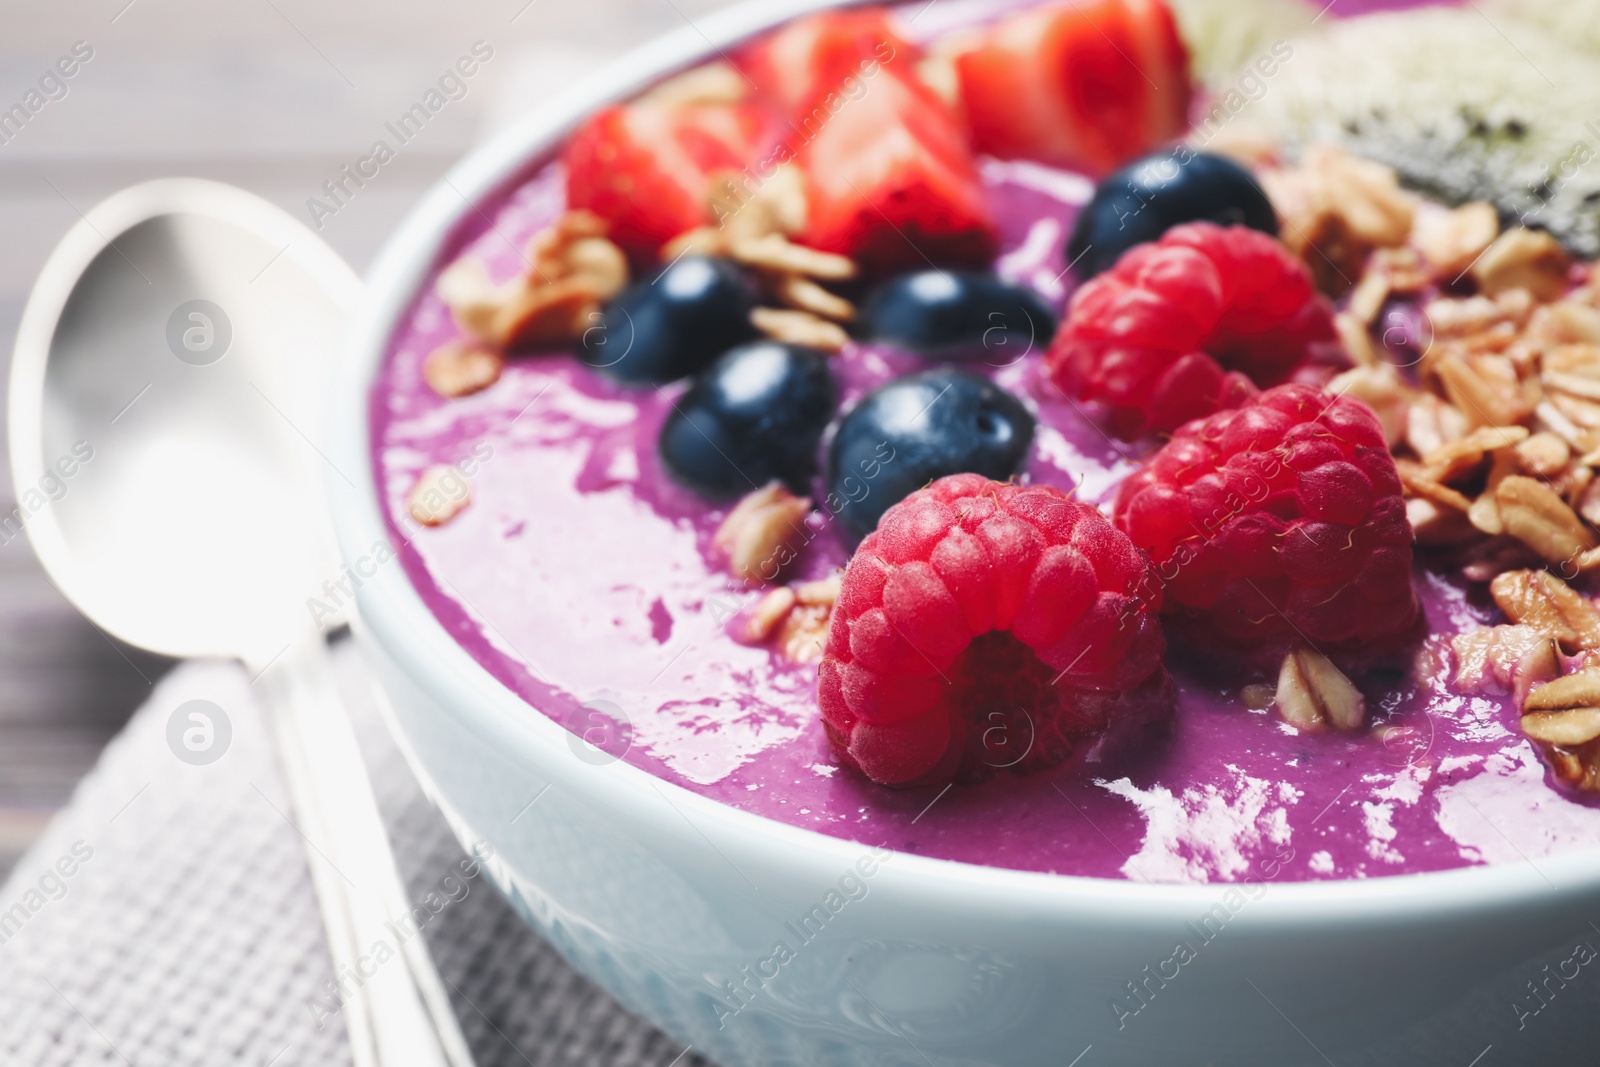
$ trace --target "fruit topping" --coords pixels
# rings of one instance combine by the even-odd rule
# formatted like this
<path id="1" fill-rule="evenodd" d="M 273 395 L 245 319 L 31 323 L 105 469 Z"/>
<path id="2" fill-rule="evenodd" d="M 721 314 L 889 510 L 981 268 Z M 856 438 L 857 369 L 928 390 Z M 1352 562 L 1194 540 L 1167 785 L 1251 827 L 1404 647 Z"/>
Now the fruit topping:
<path id="1" fill-rule="evenodd" d="M 931 262 L 942 265 L 988 265 L 995 251 L 995 230 L 964 135 L 952 113 L 896 77 L 881 77 L 865 95 L 843 107 L 803 150 L 802 159 L 810 184 L 810 216 L 803 240 L 814 247 L 851 256 L 869 273 L 881 274 Z"/>
<path id="2" fill-rule="evenodd" d="M 873 80 L 883 73 L 914 82 L 919 49 L 900 34 L 894 15 L 885 7 L 870 6 L 818 13 L 791 21 L 745 48 L 738 62 L 752 84 L 805 132 L 814 132 L 839 110 L 871 90 Z"/>
<path id="3" fill-rule="evenodd" d="M 1248 170 L 1226 157 L 1179 146 L 1138 159 L 1103 179 L 1078 215 L 1066 249 L 1067 260 L 1080 278 L 1089 278 L 1111 267 L 1123 253 L 1135 245 L 1156 240 L 1173 227 L 1187 222 L 1208 221 L 1223 225 L 1243 225 L 1275 236 L 1278 232 L 1277 218 L 1271 202 Z"/>
<path id="4" fill-rule="evenodd" d="M 484 261 L 465 254 L 440 273 L 434 289 L 463 331 L 497 350 L 537 347 L 576 338 L 596 322 L 602 303 L 615 295 L 628 283 L 628 263 L 621 249 L 607 237 L 610 223 L 589 211 L 573 210 L 564 213 L 530 240 L 527 252 L 528 269 L 501 284 L 494 282 Z"/>
<path id="5" fill-rule="evenodd" d="M 759 340 L 728 351 L 695 378 L 666 420 L 660 434 L 660 455 L 669 473 L 688 487 L 710 498 L 728 498 L 778 480 L 802 494 L 816 471 L 818 444 L 836 408 L 837 393 L 826 355 L 811 349 Z"/>
<path id="6" fill-rule="evenodd" d="M 801 243 L 851 257 L 870 275 L 929 263 L 987 265 L 995 249 L 995 232 L 962 122 L 954 110 L 916 77 L 917 50 L 893 32 L 892 18 L 880 8 L 824 13 L 795 20 L 753 45 L 743 63 L 759 89 L 776 102 L 792 133 L 779 154 L 793 153 L 807 181 L 808 218 Z"/>
<path id="7" fill-rule="evenodd" d="M 749 319 L 756 297 L 754 283 L 730 260 L 686 255 L 653 277 L 630 286 L 606 307 L 596 326 L 584 332 L 578 355 L 583 361 L 616 379 L 631 383 L 666 383 L 697 373 L 724 352 L 754 334 Z"/>
<path id="8" fill-rule="evenodd" d="M 841 421 L 829 449 L 828 488 L 844 527 L 859 536 L 872 530 L 888 508 L 935 479 L 967 471 L 1000 481 L 1019 473 L 1031 448 L 1036 419 L 1016 397 L 981 376 L 951 368 L 938 368 L 893 380 L 864 397 Z"/>
<path id="9" fill-rule="evenodd" d="M 883 785 L 982 780 L 1004 770 L 1025 774 L 1095 750 L 1096 742 L 1148 724 L 1171 711 L 1174 692 L 1161 661 L 1164 644 L 1156 616 L 1161 598 L 1145 557 L 1094 509 L 1053 488 L 995 482 L 973 473 L 942 478 L 890 507 L 878 529 L 864 538 L 845 571 L 818 677 L 818 698 L 829 739 L 842 760 Z"/>
<path id="10" fill-rule="evenodd" d="M 1048 346 L 1056 330 L 1056 314 L 1032 288 L 1004 283 L 992 275 L 972 272 L 929 270 L 897 277 L 877 288 L 862 305 L 861 331 L 864 336 L 936 358 L 978 358 L 995 365 L 1011 364 L 1032 350 Z"/>
<path id="11" fill-rule="evenodd" d="M 994 23 L 954 58 L 962 102 L 970 124 L 975 151 L 1005 158 L 1020 158 L 1102 174 L 1179 136 L 1186 127 L 1190 98 L 1188 57 L 1169 10 L 1160 0 L 1070 0 L 1019 12 Z"/>
<path id="12" fill-rule="evenodd" d="M 1330 306 L 1314 291 L 1306 268 L 1270 236 L 1246 227 L 1197 222 L 1175 227 L 1158 241 L 1132 248 L 1109 270 L 1088 282 L 1076 292 L 1047 358 L 1052 378 L 1069 395 L 1106 404 L 1112 431 L 1126 438 L 1174 429 L 1188 421 L 1237 404 L 1260 388 L 1281 383 L 1336 335 Z"/>
<path id="13" fill-rule="evenodd" d="M 674 103 L 644 99 L 632 103 L 605 108 L 591 116 L 569 139 L 564 152 L 569 206 L 588 210 L 612 222 L 611 237 L 637 261 L 651 262 L 665 241 L 711 222 L 708 198 L 716 175 L 741 170 L 756 160 L 771 139 L 771 119 L 763 107 L 749 103 Z"/>
<path id="14" fill-rule="evenodd" d="M 1419 615 L 1411 581 L 1412 537 L 1396 469 L 1377 418 L 1365 404 L 1302 385 L 1285 385 L 1266 391 L 1239 407 L 1184 426 L 1146 465 L 1123 482 L 1115 499 L 1114 521 L 1151 559 L 1164 584 L 1169 628 L 1209 654 L 1221 650 L 1272 663 L 1289 648 L 1308 643 L 1325 654 L 1390 651 L 1411 636 Z"/>

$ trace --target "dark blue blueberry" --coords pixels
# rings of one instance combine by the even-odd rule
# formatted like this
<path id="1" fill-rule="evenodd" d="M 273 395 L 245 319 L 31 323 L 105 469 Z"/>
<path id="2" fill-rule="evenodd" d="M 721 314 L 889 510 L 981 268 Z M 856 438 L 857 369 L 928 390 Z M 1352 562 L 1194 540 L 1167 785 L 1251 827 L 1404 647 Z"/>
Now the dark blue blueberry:
<path id="1" fill-rule="evenodd" d="M 753 282 L 730 260 L 686 255 L 656 276 L 628 287 L 604 309 L 601 324 L 585 333 L 578 354 L 585 363 L 627 383 L 666 383 L 697 373 L 728 349 L 754 335 L 748 316 L 756 300 Z"/>
<path id="2" fill-rule="evenodd" d="M 931 481 L 954 473 L 973 472 L 1001 481 L 1019 472 L 1029 452 L 1036 420 L 1016 397 L 984 378 L 964 370 L 942 367 L 893 380 L 864 397 L 842 420 L 829 449 L 827 505 L 851 532 L 861 536 L 872 530 L 886 509 Z"/>
<path id="3" fill-rule="evenodd" d="M 816 474 L 819 441 L 837 406 L 837 392 L 825 353 L 798 346 L 762 341 L 743 345 L 725 353 L 696 377 L 669 415 L 660 434 L 660 454 L 667 469 L 678 480 L 703 496 L 724 498 L 747 493 L 778 478 L 799 494 L 810 492 L 809 480 Z"/>
<path id="4" fill-rule="evenodd" d="M 1086 279 L 1110 267 L 1124 252 L 1135 245 L 1159 239 L 1168 229 L 1189 221 L 1210 221 L 1225 225 L 1243 225 L 1277 236 L 1278 224 L 1272 204 L 1248 170 L 1228 158 L 1179 146 L 1138 159 L 1104 178 L 1078 216 L 1065 253 L 1078 276 Z"/>
<path id="5" fill-rule="evenodd" d="M 1031 288 L 1007 284 L 992 275 L 970 272 L 931 270 L 893 278 L 874 291 L 862 305 L 861 324 L 864 337 L 885 342 L 931 357 L 981 359 L 993 365 L 1007 365 L 1029 352 L 1048 346 L 1056 328 L 1056 314 Z"/>

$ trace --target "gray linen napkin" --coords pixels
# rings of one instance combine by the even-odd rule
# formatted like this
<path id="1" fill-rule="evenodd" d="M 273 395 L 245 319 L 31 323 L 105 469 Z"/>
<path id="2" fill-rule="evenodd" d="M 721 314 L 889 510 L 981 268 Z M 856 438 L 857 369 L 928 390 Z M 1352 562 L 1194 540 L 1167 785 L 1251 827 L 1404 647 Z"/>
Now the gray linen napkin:
<path id="1" fill-rule="evenodd" d="M 350 1062 L 343 1025 L 326 994 L 332 968 L 297 829 L 254 696 L 243 669 L 231 664 L 191 661 L 164 678 L 77 790 L 73 800 L 0 888 L 0 1064 L 34 1067 L 103 1064 L 167 1067 L 238 1064 L 254 1067 L 326 1067 Z M 627 1013 L 526 928 L 483 875 L 462 877 L 464 853 L 422 792 L 381 724 L 358 652 L 347 643 L 334 649 L 340 680 L 411 898 L 429 917 L 423 928 L 479 1065 L 650 1065 L 697 1063 L 680 1045 Z M 178 758 L 190 720 L 177 709 L 195 699 L 220 707 L 232 734 L 220 759 L 198 766 Z M 213 752 L 225 730 L 214 724 Z"/>

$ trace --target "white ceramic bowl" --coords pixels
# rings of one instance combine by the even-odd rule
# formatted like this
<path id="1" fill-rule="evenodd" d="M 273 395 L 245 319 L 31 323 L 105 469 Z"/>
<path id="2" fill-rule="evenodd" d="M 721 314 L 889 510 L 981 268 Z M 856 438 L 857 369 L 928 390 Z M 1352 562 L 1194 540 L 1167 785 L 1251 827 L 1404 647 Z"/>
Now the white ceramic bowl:
<path id="1" fill-rule="evenodd" d="M 1464 1066 L 1492 1043 L 1496 1062 L 1516 1062 L 1514 1046 L 1547 1054 L 1586 1032 L 1592 1049 L 1600 966 L 1578 966 L 1587 991 L 1565 992 L 1544 979 L 1570 969 L 1576 941 L 1600 941 L 1600 848 L 1543 860 L 1365 881 L 1171 887 L 1017 872 L 899 854 L 877 861 L 872 849 L 744 813 L 661 781 L 625 763 L 592 764 L 576 757 L 568 733 L 497 682 L 449 637 L 396 566 L 385 566 L 359 590 L 360 631 L 390 699 L 393 723 L 415 769 L 464 842 L 488 842 L 491 876 L 537 932 L 632 1010 L 726 1067 L 796 1063 L 883 1064 L 1114 1064 L 1458 1063 Z M 587 112 L 796 14 L 833 5 L 822 0 L 766 0 L 712 14 L 610 66 L 463 161 L 416 209 L 379 258 L 332 406 L 331 459 L 355 484 L 331 480 L 341 545 L 352 567 L 385 532 L 369 454 L 368 390 L 396 325 L 453 231 L 480 201 L 530 173 Z M 1543 980 L 1544 1001 L 1532 1000 L 1527 980 Z M 1180 940 L 1197 950 L 1186 963 L 1173 953 Z"/>

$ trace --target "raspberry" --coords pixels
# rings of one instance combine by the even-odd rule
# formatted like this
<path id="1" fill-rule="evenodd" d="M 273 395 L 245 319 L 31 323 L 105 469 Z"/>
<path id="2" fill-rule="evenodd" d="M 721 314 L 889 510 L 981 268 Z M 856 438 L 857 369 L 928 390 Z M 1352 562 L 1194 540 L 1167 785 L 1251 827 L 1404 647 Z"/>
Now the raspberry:
<path id="1" fill-rule="evenodd" d="M 1126 439 L 1171 430 L 1190 420 L 1237 405 L 1257 390 L 1284 382 L 1313 354 L 1315 346 L 1336 340 L 1330 304 L 1315 292 L 1308 270 L 1271 236 L 1246 227 L 1197 222 L 1173 227 L 1158 241 L 1130 248 L 1112 268 L 1079 288 L 1046 360 L 1054 381 L 1071 396 L 1106 403 L 1111 430 Z"/>
<path id="2" fill-rule="evenodd" d="M 1264 667 L 1294 644 L 1310 643 L 1326 654 L 1372 652 L 1395 648 L 1409 637 L 1420 618 L 1411 582 L 1412 538 L 1396 467 L 1375 414 L 1361 401 L 1334 397 L 1309 386 L 1293 384 L 1266 390 L 1238 408 L 1186 425 L 1117 491 L 1113 521 L 1149 556 L 1164 587 L 1168 632 L 1209 653 L 1228 650 Z"/>
<path id="3" fill-rule="evenodd" d="M 845 571 L 818 677 L 818 699 L 830 740 L 842 759 L 879 783 L 898 785 L 981 780 L 999 772 L 1024 773 L 1058 764 L 1078 752 L 1096 753 L 1101 746 L 1082 743 L 1105 736 L 1112 741 L 1170 711 L 1174 692 L 1161 660 L 1165 645 L 1157 619 L 1160 597 L 1145 557 L 1098 512 L 1055 489 L 995 482 L 974 473 L 942 478 L 895 504 L 861 543 Z"/>

